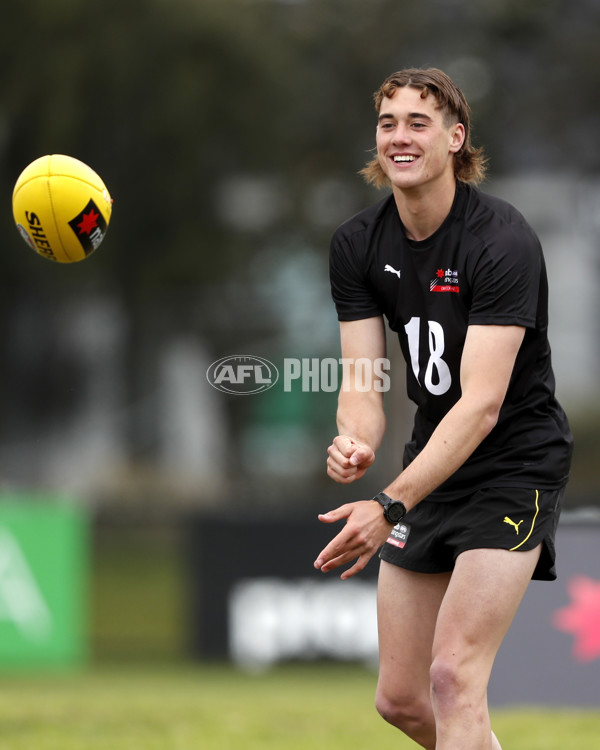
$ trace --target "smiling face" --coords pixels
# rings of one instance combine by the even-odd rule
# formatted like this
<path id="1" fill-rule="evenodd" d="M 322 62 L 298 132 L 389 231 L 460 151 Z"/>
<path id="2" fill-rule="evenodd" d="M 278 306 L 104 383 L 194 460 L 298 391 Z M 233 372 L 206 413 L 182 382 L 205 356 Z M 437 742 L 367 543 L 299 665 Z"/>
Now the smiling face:
<path id="1" fill-rule="evenodd" d="M 395 191 L 413 191 L 424 187 L 454 185 L 454 155 L 462 146 L 465 136 L 464 125 L 455 121 L 448 121 L 443 110 L 438 107 L 435 97 L 431 94 L 422 99 L 421 90 L 406 86 L 395 90 L 392 96 L 383 98 L 380 107 L 376 138 L 377 156 L 380 165 Z"/>

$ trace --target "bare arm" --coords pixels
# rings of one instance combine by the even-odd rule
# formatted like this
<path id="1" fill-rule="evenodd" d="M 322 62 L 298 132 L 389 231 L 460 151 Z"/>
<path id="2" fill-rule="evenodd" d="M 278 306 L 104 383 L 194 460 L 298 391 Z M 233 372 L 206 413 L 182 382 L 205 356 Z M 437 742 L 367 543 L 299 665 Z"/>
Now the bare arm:
<path id="1" fill-rule="evenodd" d="M 447 479 L 460 467 L 494 427 L 509 384 L 515 360 L 524 336 L 524 328 L 513 326 L 471 326 L 468 330 L 461 362 L 461 397 L 441 421 L 421 453 L 384 491 L 393 498 L 401 500 L 409 510 Z M 390 527 L 383 518 L 380 507 L 371 501 L 357 501 L 343 506 L 320 517 L 323 521 L 330 522 L 347 519 L 345 527 L 318 556 L 315 566 L 325 572 L 358 558 L 352 567 L 342 574 L 342 578 L 347 578 L 364 568 L 368 561 L 387 537 Z"/>
<path id="2" fill-rule="evenodd" d="M 384 491 L 395 499 L 401 499 L 409 510 L 451 476 L 468 458 L 495 426 L 508 386 L 516 357 L 524 336 L 525 329 L 517 326 L 471 326 L 468 330 L 461 362 L 461 397 L 442 420 L 419 456 Z"/>
<path id="3" fill-rule="evenodd" d="M 327 472 L 336 482 L 349 483 L 363 476 L 368 467 L 372 464 L 385 432 L 385 417 L 383 407 L 383 393 L 377 386 L 381 384 L 373 365 L 376 361 L 385 358 L 386 350 L 384 323 L 380 316 L 362 320 L 340 323 L 340 331 L 342 358 L 344 362 L 342 383 L 339 394 L 337 416 L 338 435 L 328 450 Z M 373 386 L 367 389 L 369 383 Z"/>

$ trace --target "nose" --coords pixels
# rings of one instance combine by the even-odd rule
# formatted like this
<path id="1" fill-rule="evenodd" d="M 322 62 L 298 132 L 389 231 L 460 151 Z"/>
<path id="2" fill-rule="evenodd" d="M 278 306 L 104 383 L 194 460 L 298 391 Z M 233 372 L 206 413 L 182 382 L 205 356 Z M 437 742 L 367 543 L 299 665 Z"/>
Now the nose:
<path id="1" fill-rule="evenodd" d="M 393 133 L 392 142 L 394 144 L 406 144 L 412 141 L 410 131 L 408 127 L 402 123 L 398 123 Z"/>

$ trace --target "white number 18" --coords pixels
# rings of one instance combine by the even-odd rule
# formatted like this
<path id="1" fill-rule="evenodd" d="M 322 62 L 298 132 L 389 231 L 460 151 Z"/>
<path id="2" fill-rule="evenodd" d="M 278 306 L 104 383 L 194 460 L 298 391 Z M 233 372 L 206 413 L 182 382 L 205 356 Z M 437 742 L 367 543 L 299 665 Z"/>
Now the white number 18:
<path id="1" fill-rule="evenodd" d="M 452 380 L 450 370 L 446 362 L 442 359 L 445 343 L 444 331 L 441 325 L 434 321 L 428 321 L 429 356 L 424 375 L 423 384 L 431 394 L 438 396 L 443 395 L 449 390 Z M 416 379 L 419 383 L 420 367 L 419 358 L 420 326 L 421 321 L 420 317 L 413 317 L 405 326 L 408 342 L 412 368 Z M 436 374 L 435 383 L 433 378 L 434 370 Z"/>

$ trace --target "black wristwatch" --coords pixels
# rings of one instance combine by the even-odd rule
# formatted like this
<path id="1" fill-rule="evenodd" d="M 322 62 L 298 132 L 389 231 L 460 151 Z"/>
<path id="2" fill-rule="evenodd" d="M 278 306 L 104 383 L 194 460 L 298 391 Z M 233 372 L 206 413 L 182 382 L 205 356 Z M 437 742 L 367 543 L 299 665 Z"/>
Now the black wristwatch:
<path id="1" fill-rule="evenodd" d="M 379 492 L 373 499 L 382 505 L 385 519 L 391 524 L 395 525 L 405 516 L 407 509 L 401 501 L 394 500 L 383 492 Z"/>

